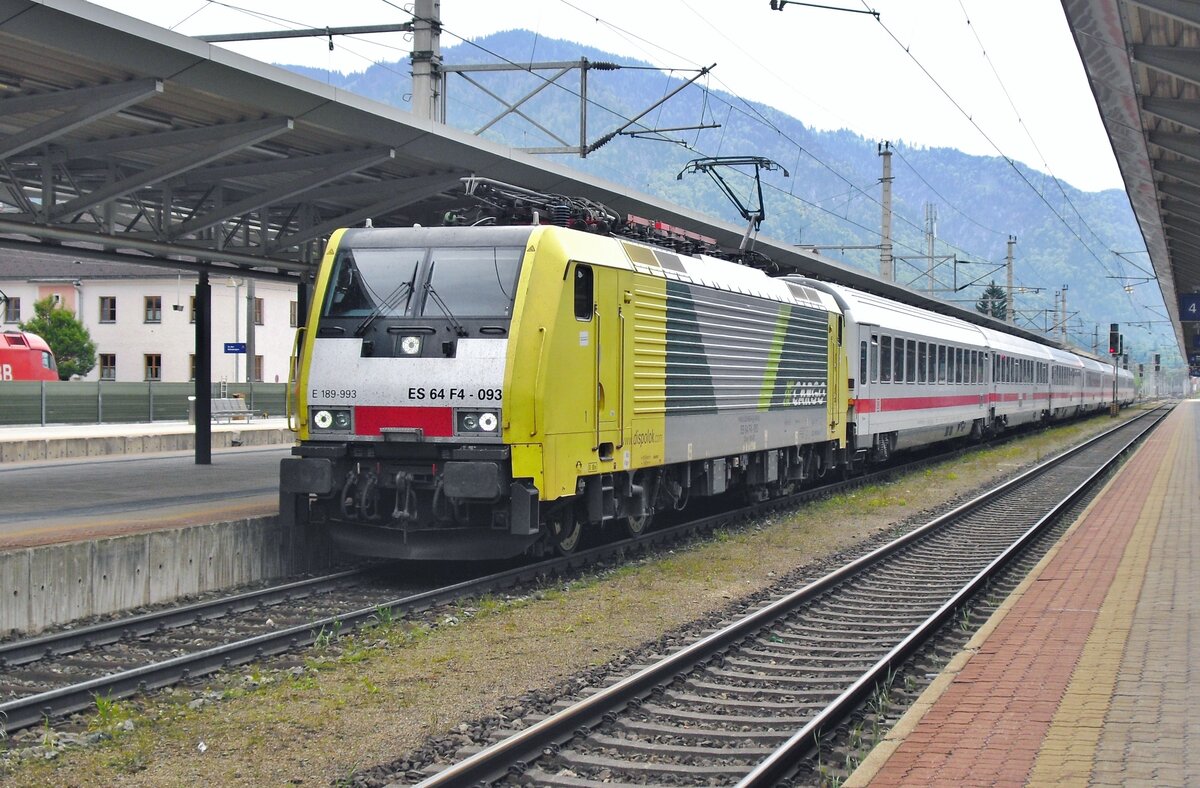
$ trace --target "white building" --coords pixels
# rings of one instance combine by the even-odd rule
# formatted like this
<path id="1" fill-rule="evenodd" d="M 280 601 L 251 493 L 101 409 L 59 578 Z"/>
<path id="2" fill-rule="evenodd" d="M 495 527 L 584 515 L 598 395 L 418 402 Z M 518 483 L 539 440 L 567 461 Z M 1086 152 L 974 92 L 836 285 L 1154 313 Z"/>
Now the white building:
<path id="1" fill-rule="evenodd" d="M 1 328 L 10 329 L 34 316 L 34 302 L 52 296 L 78 316 L 96 344 L 97 365 L 84 379 L 90 380 L 187 382 L 194 379 L 194 297 L 197 274 L 135 265 L 85 260 L 77 262 L 66 256 L 0 251 L 0 289 L 7 298 L 0 306 Z M 212 381 L 246 382 L 248 371 L 258 382 L 286 382 L 297 317 L 297 292 L 292 284 L 210 274 L 212 329 Z M 249 327 L 253 332 L 253 355 L 225 353 L 225 343 L 247 343 Z"/>

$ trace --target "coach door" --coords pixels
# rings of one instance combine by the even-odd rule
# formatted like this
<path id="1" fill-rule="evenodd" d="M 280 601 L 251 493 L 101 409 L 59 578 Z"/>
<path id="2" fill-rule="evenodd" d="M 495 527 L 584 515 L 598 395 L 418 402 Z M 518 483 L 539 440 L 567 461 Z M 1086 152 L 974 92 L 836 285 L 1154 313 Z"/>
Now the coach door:
<path id="1" fill-rule="evenodd" d="M 871 414 L 877 409 L 878 401 L 876 397 L 879 375 L 879 334 L 877 326 L 860 325 L 858 335 L 860 339 L 858 351 L 858 371 L 855 389 L 852 395 L 855 402 L 855 427 L 858 434 L 863 435 L 870 433 Z"/>

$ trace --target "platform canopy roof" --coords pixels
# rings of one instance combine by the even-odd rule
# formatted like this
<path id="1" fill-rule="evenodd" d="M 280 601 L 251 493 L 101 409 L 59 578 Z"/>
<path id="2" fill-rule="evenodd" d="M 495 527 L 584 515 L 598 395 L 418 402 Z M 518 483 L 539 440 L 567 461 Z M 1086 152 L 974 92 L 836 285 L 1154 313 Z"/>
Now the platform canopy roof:
<path id="1" fill-rule="evenodd" d="M 614 210 L 682 226 L 736 248 L 744 229 L 506 147 L 221 48 L 79 0 L 0 0 L 0 279 L 4 274 L 4 257 L 30 250 L 265 278 L 302 279 L 313 270 L 329 233 L 340 227 L 361 225 L 370 218 L 377 227 L 437 223 L 447 208 L 468 206 L 460 178 L 477 175 L 541 192 L 586 197 Z M 853 286 L 972 321 L 1005 327 L 972 311 L 942 302 L 762 235 L 755 246 L 784 269 Z M 1006 328 L 1031 338 L 1045 339 L 1028 331 Z"/>
<path id="2" fill-rule="evenodd" d="M 1200 4 L 1191 0 L 1063 0 L 1064 10 L 1078 48 L 1147 247 L 1181 351 L 1187 358 L 1200 323 L 1180 320 L 1200 317 L 1180 313 L 1180 296 L 1200 293 Z"/>

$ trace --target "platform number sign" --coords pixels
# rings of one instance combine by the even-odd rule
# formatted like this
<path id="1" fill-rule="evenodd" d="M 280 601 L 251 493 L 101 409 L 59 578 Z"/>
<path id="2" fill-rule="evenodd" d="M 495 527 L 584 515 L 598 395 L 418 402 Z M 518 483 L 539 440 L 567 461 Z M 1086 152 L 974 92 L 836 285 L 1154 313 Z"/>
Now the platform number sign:
<path id="1" fill-rule="evenodd" d="M 1193 321 L 1200 322 L 1200 294 L 1185 294 L 1180 296 L 1180 317 L 1181 321 Z"/>

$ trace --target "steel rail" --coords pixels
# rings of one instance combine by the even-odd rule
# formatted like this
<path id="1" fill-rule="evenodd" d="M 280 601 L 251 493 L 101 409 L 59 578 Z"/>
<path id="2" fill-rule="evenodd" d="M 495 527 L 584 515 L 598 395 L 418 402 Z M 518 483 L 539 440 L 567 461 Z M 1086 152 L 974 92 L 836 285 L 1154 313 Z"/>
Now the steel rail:
<path id="1" fill-rule="evenodd" d="M 643 696 L 657 686 L 712 658 L 729 646 L 822 594 L 873 564 L 896 553 L 944 525 L 985 505 L 994 498 L 1019 487 L 1079 454 L 1100 441 L 1158 411 L 1148 411 L 1014 477 L 912 531 L 752 613 L 744 618 L 689 645 L 641 671 L 599 690 L 576 704 L 550 716 L 511 736 L 486 748 L 418 783 L 418 788 L 442 788 L 474 785 L 503 776 L 512 764 L 526 760 L 546 747 L 552 748 L 575 735 L 577 731 L 595 726 L 609 713 Z M 820 726 L 807 725 L 796 737 L 795 749 L 813 738 L 813 734 Z M 855 699 L 875 681 L 862 679 L 854 683 Z M 906 654 L 918 642 L 911 634 L 904 642 Z M 774 761 L 781 765 L 794 757 L 794 749 Z M 1105 469 L 1134 442 L 1135 438 L 1105 464 Z M 842 705 L 854 700 L 848 694 Z M 769 774 L 776 775 L 776 766 L 772 765 Z M 936 616 L 948 615 L 940 609 Z M 1029 532 L 1020 541 L 1029 539 Z"/>
<path id="2" fill-rule="evenodd" d="M 31 638 L 0 643 L 0 668 L 19 666 L 48 657 L 66 655 L 84 648 L 101 646 L 177 627 L 220 618 L 228 614 L 248 611 L 269 604 L 319 593 L 326 586 L 333 587 L 353 577 L 362 575 L 366 570 L 361 567 L 331 574 L 190 604 L 57 632 Z"/>
<path id="3" fill-rule="evenodd" d="M 975 448 L 967 447 L 766 501 L 700 518 L 564 556 L 470 580 L 310 622 L 72 685 L 0 703 L 0 731 L 9 732 L 90 707 L 97 696 L 118 698 L 166 686 L 227 667 L 313 644 L 323 630 L 348 626 L 353 628 L 378 616 L 381 610 L 416 612 L 430 606 L 579 568 L 606 559 L 675 542 L 692 534 L 701 533 L 879 481 L 963 454 Z M 0 652 L 13 666 L 29 663 L 28 654 L 55 649 L 56 635 L 8 644 Z M 179 611 L 169 610 L 112 622 L 113 630 L 153 622 L 157 618 L 166 621 L 195 610 L 207 604 L 218 606 L 231 600 L 217 600 L 212 603 L 201 603 Z M 1085 443 L 1055 458 L 1062 459 L 1089 444 Z M 63 633 L 61 643 L 68 643 L 71 635 Z M 141 633 L 158 630 L 157 624 Z"/>
<path id="4" fill-rule="evenodd" d="M 886 674 L 900 665 L 910 656 L 960 607 L 1005 567 L 1020 552 L 1091 490 L 1098 480 L 1120 461 L 1128 450 L 1158 425 L 1170 410 L 1166 410 L 1144 429 L 1133 436 L 1101 466 L 1096 469 L 1061 501 L 961 588 L 940 607 L 807 724 L 758 765 L 738 783 L 738 788 L 761 788 L 774 785 L 800 761 L 816 745 L 821 729 L 827 730 L 846 717 Z M 1131 421 L 1115 429 L 1127 427 Z M 1103 438 L 1116 429 L 1098 437 Z"/>

